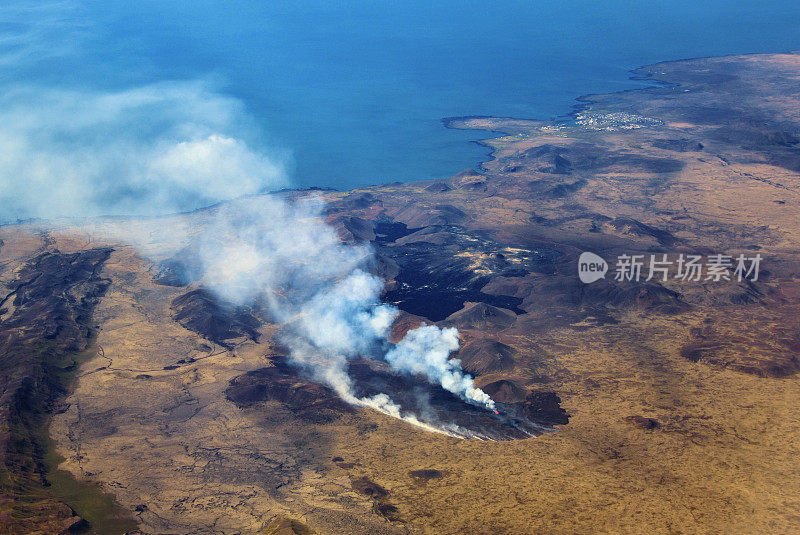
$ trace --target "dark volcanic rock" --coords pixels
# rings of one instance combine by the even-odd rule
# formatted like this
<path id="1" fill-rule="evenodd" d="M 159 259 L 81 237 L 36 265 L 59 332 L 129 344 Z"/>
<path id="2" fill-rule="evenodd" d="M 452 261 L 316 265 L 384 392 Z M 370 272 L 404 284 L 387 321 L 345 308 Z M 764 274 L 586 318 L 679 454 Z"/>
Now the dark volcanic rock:
<path id="1" fill-rule="evenodd" d="M 671 246 L 680 241 L 668 231 L 663 229 L 659 229 L 645 224 L 633 219 L 627 218 L 618 218 L 608 223 L 615 229 L 620 232 L 632 234 L 636 236 L 650 236 L 656 239 L 662 245 L 667 246 Z"/>
<path id="2" fill-rule="evenodd" d="M 702 143 L 685 138 L 679 138 L 677 139 L 672 138 L 668 139 L 655 139 L 651 142 L 654 147 L 677 152 L 691 152 L 702 151 L 704 147 Z"/>
<path id="3" fill-rule="evenodd" d="M 400 521 L 401 519 L 398 508 L 392 504 L 377 502 L 373 504 L 373 512 L 377 513 L 385 518 L 390 521 Z"/>
<path id="4" fill-rule="evenodd" d="M 59 395 L 58 380 L 48 375 L 64 368 L 60 365 L 57 370 L 51 367 L 68 353 L 87 349 L 91 333 L 90 322 L 94 307 L 107 289 L 109 281 L 100 277 L 99 272 L 110 253 L 111 249 L 94 249 L 74 254 L 44 253 L 30 261 L 20 272 L 17 279 L 8 285 L 10 291 L 2 301 L 11 301 L 15 308 L 9 317 L 0 322 L 0 352 L 4 364 L 0 371 L 0 384 L 3 388 L 0 400 L 0 410 L 7 411 L 14 401 L 23 404 L 22 409 L 44 409 L 53 395 Z M 37 399 L 26 399 L 22 392 L 41 396 Z"/>
<path id="5" fill-rule="evenodd" d="M 384 219 L 383 221 L 379 218 L 375 224 L 375 242 L 380 245 L 385 245 L 394 242 L 399 239 L 414 232 L 414 229 L 409 229 L 407 225 L 403 223 Z"/>
<path id="6" fill-rule="evenodd" d="M 436 181 L 431 184 L 424 189 L 430 192 L 441 193 L 449 191 L 452 189 L 445 181 Z"/>
<path id="7" fill-rule="evenodd" d="M 647 430 L 652 430 L 660 427 L 660 423 L 657 420 L 639 415 L 635 415 L 624 418 L 635 426 Z"/>
<path id="8" fill-rule="evenodd" d="M 553 392 L 532 392 L 526 398 L 522 405 L 524 414 L 530 419 L 534 421 L 547 422 L 565 425 L 568 423 L 569 417 L 566 411 L 560 407 L 561 400 L 557 394 Z"/>
<path id="9" fill-rule="evenodd" d="M 207 290 L 201 289 L 196 289 L 176 298 L 170 306 L 175 312 L 175 320 L 188 329 L 200 334 L 205 338 L 226 347 L 230 346 L 226 341 L 234 338 L 247 337 L 257 342 L 259 337 L 258 329 L 262 323 L 246 308 L 234 306 L 222 301 Z"/>
<path id="10" fill-rule="evenodd" d="M 326 205 L 325 213 L 334 213 L 338 212 L 358 210 L 367 208 L 379 202 L 377 198 L 370 193 L 351 193 L 336 201 L 330 202 Z"/>
<path id="11" fill-rule="evenodd" d="M 516 320 L 516 314 L 511 311 L 484 303 L 474 303 L 467 306 L 463 309 L 447 317 L 441 324 L 444 326 L 454 326 L 460 329 L 495 330 L 500 330 L 510 327 Z"/>
<path id="12" fill-rule="evenodd" d="M 274 357 L 273 366 L 252 371 L 233 379 L 226 391 L 226 397 L 241 408 L 251 406 L 261 402 L 275 400 L 282 403 L 305 419 L 319 423 L 330 421 L 352 411 L 352 407 L 343 401 L 330 389 L 322 385 L 303 379 L 295 368 L 289 364 L 281 357 Z"/>
<path id="13" fill-rule="evenodd" d="M 351 483 L 352 488 L 358 492 L 374 499 L 380 500 L 389 496 L 389 492 L 385 489 L 365 476 L 353 480 Z"/>
<path id="14" fill-rule="evenodd" d="M 475 275 L 466 262 L 457 258 L 441 255 L 437 258 L 403 257 L 394 256 L 401 269 L 396 279 L 398 284 L 384 296 L 386 301 L 391 302 L 404 311 L 435 321 L 443 320 L 456 311 L 462 308 L 467 301 L 483 301 L 512 309 L 521 303 L 521 299 L 504 296 L 493 296 L 481 293 L 480 289 L 485 283 L 485 278 Z M 517 309 L 521 313 L 525 312 Z"/>
<path id="15" fill-rule="evenodd" d="M 17 327 L 28 331 L 31 326 L 35 327 L 33 335 L 53 341 L 67 351 L 78 351 L 86 348 L 89 329 L 87 325 L 94 305 L 105 292 L 110 281 L 99 278 L 97 272 L 110 254 L 111 249 L 96 249 L 75 254 L 45 253 L 35 258 L 21 270 L 16 280 L 8 285 L 10 291 L 2 301 L 3 305 L 10 300 L 16 308 L 12 315 L 3 321 L 3 332 L 10 336 L 21 334 L 12 332 Z"/>
<path id="16" fill-rule="evenodd" d="M 392 258 L 380 253 L 376 253 L 374 256 L 374 262 L 369 268 L 370 272 L 390 283 L 396 278 L 399 273 L 400 269 L 399 265 Z M 387 291 L 391 289 L 390 287 L 386 287 Z"/>
<path id="17" fill-rule="evenodd" d="M 526 396 L 526 391 L 514 382 L 510 380 L 502 379 L 489 383 L 482 387 L 482 390 L 488 394 L 495 401 L 503 403 L 515 403 L 523 401 Z"/>
<path id="18" fill-rule="evenodd" d="M 375 222 L 352 216 L 348 216 L 337 220 L 335 226 L 343 240 L 350 243 L 355 243 L 375 240 Z"/>
<path id="19" fill-rule="evenodd" d="M 733 329 L 733 333 L 724 333 L 719 331 L 712 322 L 701 328 L 692 329 L 692 338 L 679 349 L 681 356 L 692 362 L 730 369 L 757 376 L 777 378 L 790 376 L 800 372 L 800 335 L 797 331 L 795 312 L 788 325 L 783 323 L 785 319 L 778 317 L 770 318 L 774 323 L 762 325 L 757 325 L 753 328 L 742 330 L 728 325 L 727 329 Z"/>
<path id="20" fill-rule="evenodd" d="M 450 225 L 461 225 L 468 219 L 467 215 L 461 210 L 451 205 L 441 204 L 430 207 L 414 202 L 406 205 L 394 215 L 395 220 L 404 222 L 409 228 L 420 228 L 433 225 L 445 226 Z"/>
<path id="21" fill-rule="evenodd" d="M 534 406 L 535 418 L 529 418 L 529 408 L 522 403 L 498 404 L 501 414 L 497 415 L 483 407 L 476 406 L 466 402 L 437 384 L 432 384 L 421 377 L 395 374 L 382 362 L 359 360 L 351 362 L 348 372 L 354 381 L 358 397 L 368 397 L 382 393 L 386 394 L 406 411 L 417 416 L 423 421 L 435 426 L 453 430 L 457 426 L 456 434 L 495 440 L 513 440 L 539 435 L 552 429 L 551 425 L 565 422 L 566 413 L 558 407 L 558 397 L 532 401 L 529 405 Z"/>
<path id="22" fill-rule="evenodd" d="M 464 370 L 475 376 L 490 373 L 506 371 L 514 367 L 517 351 L 512 347 L 492 339 L 478 339 L 468 343 L 458 351 L 455 357 L 459 359 Z"/>
<path id="23" fill-rule="evenodd" d="M 468 231 L 461 227 L 450 225 L 433 225 L 415 234 L 396 241 L 394 245 L 380 248 L 380 252 L 394 259 L 400 267 L 396 287 L 387 292 L 384 298 L 406 312 L 424 317 L 433 321 L 440 321 L 464 307 L 464 302 L 483 302 L 490 305 L 511 310 L 518 314 L 524 314 L 525 310 L 519 308 L 520 298 L 502 295 L 491 295 L 483 292 L 482 288 L 495 276 L 521 277 L 526 274 L 551 270 L 554 260 L 562 255 L 559 251 L 544 246 L 533 249 L 504 246 L 482 234 Z"/>
<path id="24" fill-rule="evenodd" d="M 353 489 L 362 494 L 373 499 L 373 504 L 372 511 L 377 514 L 391 521 L 401 521 L 398 508 L 386 501 L 390 494 L 388 490 L 374 482 L 367 477 L 363 476 L 352 480 L 351 485 Z"/>
<path id="25" fill-rule="evenodd" d="M 49 498 L 44 488 L 47 468 L 42 457 L 46 448 L 41 442 L 41 430 L 46 424 L 45 415 L 57 409 L 62 410 L 60 399 L 68 391 L 63 372 L 74 366 L 73 353 L 87 349 L 92 335 L 91 319 L 94 308 L 106 291 L 110 282 L 99 275 L 112 249 L 99 248 L 68 254 L 56 251 L 43 253 L 30 260 L 19 272 L 17 278 L 8 285 L 9 290 L 0 304 L 13 303 L 13 310 L 0 323 L 0 458 L 0 471 L 5 472 L 6 483 L 32 491 L 32 496 L 18 495 L 9 498 L 17 514 L 4 520 L 8 532 L 50 532 L 82 527 L 86 523 L 68 507 Z"/>
<path id="26" fill-rule="evenodd" d="M 558 406 L 559 400 L 555 394 L 547 393 L 528 398 L 524 403 L 501 404 L 502 414 L 497 415 L 486 409 L 468 403 L 437 385 L 432 384 L 421 377 L 395 374 L 385 363 L 368 360 L 357 360 L 350 363 L 348 371 L 353 380 L 355 393 L 359 397 L 368 397 L 383 393 L 403 408 L 404 413 L 414 414 L 424 422 L 452 430 L 458 428 L 457 434 L 497 440 L 514 440 L 538 435 L 551 430 L 551 425 L 566 423 L 566 413 Z M 331 389 L 303 378 L 283 357 L 272 357 L 273 366 L 249 372 L 233 379 L 226 391 L 226 397 L 241 408 L 253 407 L 259 403 L 272 400 L 280 402 L 300 418 L 310 422 L 320 424 L 332 421 L 356 409 L 339 398 Z"/>
<path id="27" fill-rule="evenodd" d="M 620 172 L 670 173 L 681 171 L 683 167 L 683 162 L 677 159 L 653 157 L 616 151 L 588 143 L 579 143 L 568 147 L 560 147 L 552 145 L 543 145 L 529 149 L 520 156 L 520 160 L 533 170 L 544 173 L 553 174 L 572 174 L 615 171 Z"/>
<path id="28" fill-rule="evenodd" d="M 154 282 L 161 285 L 179 287 L 185 286 L 194 282 L 199 278 L 202 273 L 202 263 L 199 253 L 196 248 L 191 246 L 182 249 L 173 256 L 162 261 L 154 267 L 155 271 L 153 278 Z"/>

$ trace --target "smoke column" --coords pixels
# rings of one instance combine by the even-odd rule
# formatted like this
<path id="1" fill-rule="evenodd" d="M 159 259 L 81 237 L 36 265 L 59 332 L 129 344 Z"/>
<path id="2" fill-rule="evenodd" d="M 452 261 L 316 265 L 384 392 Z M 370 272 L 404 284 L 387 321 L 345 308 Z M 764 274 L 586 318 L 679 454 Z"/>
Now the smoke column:
<path id="1" fill-rule="evenodd" d="M 495 403 L 487 394 L 475 386 L 472 377 L 465 375 L 458 359 L 449 359 L 449 355 L 459 348 L 458 333 L 456 328 L 441 329 L 432 325 L 424 325 L 409 332 L 394 348 L 387 352 L 385 359 L 396 370 L 414 374 L 422 374 L 432 381 L 439 384 L 445 389 L 473 403 L 482 405 L 491 410 L 495 410 Z"/>
<path id="2" fill-rule="evenodd" d="M 343 244 L 334 229 L 323 221 L 321 200 L 311 197 L 291 203 L 273 195 L 235 200 L 221 208 L 199 240 L 201 283 L 228 301 L 246 305 L 258 299 L 264 300 L 275 321 L 284 325 L 279 339 L 291 350 L 291 357 L 318 380 L 329 385 L 347 402 L 370 407 L 436 431 L 413 416 L 401 414 L 401 408 L 384 394 L 359 399 L 354 393 L 352 381 L 347 372 L 347 361 L 359 356 L 381 354 L 393 369 L 404 374 L 420 374 L 470 403 L 494 410 L 494 403 L 488 395 L 475 386 L 471 377 L 463 373 L 459 361 L 448 358 L 458 347 L 458 334 L 456 328 L 442 329 L 432 325 L 424 325 L 408 332 L 398 344 L 391 346 L 387 340 L 392 323 L 399 312 L 396 308 L 379 302 L 383 281 L 366 270 L 375 259 L 370 246 Z"/>

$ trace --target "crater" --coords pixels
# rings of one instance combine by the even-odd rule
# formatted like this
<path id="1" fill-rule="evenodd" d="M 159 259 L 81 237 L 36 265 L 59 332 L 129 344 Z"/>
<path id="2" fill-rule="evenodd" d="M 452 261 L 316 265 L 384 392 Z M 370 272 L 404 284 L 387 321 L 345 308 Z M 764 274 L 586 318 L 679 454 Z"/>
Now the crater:
<path id="1" fill-rule="evenodd" d="M 568 416 L 560 406 L 560 398 L 553 392 L 530 393 L 521 402 L 497 403 L 498 413 L 468 403 L 451 393 L 421 377 L 395 374 L 384 361 L 361 359 L 350 363 L 348 372 L 353 381 L 355 394 L 361 398 L 383 394 L 402 407 L 402 416 L 414 416 L 424 423 L 456 436 L 489 440 L 512 440 L 532 437 L 554 430 L 553 425 L 568 423 Z M 242 408 L 252 408 L 265 401 L 278 401 L 300 418 L 322 424 L 331 422 L 358 409 L 341 400 L 331 389 L 308 379 L 283 356 L 273 356 L 273 366 L 249 372 L 233 379 L 226 391 L 227 398 Z"/>

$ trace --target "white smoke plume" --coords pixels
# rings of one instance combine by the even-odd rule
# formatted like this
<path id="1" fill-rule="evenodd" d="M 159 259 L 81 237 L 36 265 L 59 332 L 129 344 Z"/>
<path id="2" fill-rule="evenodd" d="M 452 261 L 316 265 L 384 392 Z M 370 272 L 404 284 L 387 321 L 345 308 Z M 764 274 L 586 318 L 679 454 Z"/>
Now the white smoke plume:
<path id="1" fill-rule="evenodd" d="M 117 214 L 153 215 L 197 208 L 216 202 L 284 186 L 290 161 L 288 152 L 271 150 L 268 155 L 254 148 L 258 137 L 239 102 L 215 92 L 209 84 L 200 81 L 161 83 L 113 92 L 80 90 L 60 90 L 38 86 L 1 86 L 0 105 L 0 200 L 4 208 L 0 216 L 5 222 L 17 218 L 40 217 L 44 218 Z"/>
<path id="2" fill-rule="evenodd" d="M 263 299 L 276 322 L 284 324 L 283 341 L 292 349 L 292 357 L 341 394 L 351 390 L 346 371 L 346 360 L 371 352 L 387 335 L 396 314 L 394 309 L 380 303 L 381 281 L 364 270 L 371 258 L 371 251 L 366 246 L 352 246 L 341 243 L 334 229 L 325 224 L 321 216 L 322 203 L 312 197 L 290 204 L 273 195 L 236 200 L 220 208 L 212 223 L 200 238 L 199 247 L 201 283 L 229 301 L 247 305 L 258 299 Z"/>
<path id="3" fill-rule="evenodd" d="M 418 425 L 440 431 L 407 414 L 385 394 L 364 398 L 357 397 L 347 371 L 348 361 L 356 357 L 385 354 L 385 360 L 398 372 L 421 375 L 471 403 L 494 410 L 494 402 L 461 370 L 459 361 L 448 358 L 458 347 L 458 332 L 455 328 L 443 329 L 428 324 L 410 332 L 393 348 L 387 341 L 391 325 L 399 311 L 395 307 L 380 303 L 382 280 L 365 270 L 374 259 L 370 246 L 343 244 L 334 229 L 324 222 L 321 201 L 312 197 L 290 203 L 276 196 L 269 195 L 237 200 L 218 209 L 212 223 L 200 238 L 201 283 L 229 301 L 245 305 L 262 298 L 276 321 L 283 324 L 282 341 L 290 349 L 292 358 L 321 381 L 329 385 L 346 401 L 375 409 Z"/>
<path id="4" fill-rule="evenodd" d="M 430 380 L 441 385 L 445 389 L 471 402 L 482 405 L 491 410 L 495 410 L 495 404 L 488 394 L 476 387 L 472 378 L 464 373 L 458 360 L 449 358 L 450 354 L 459 348 L 458 332 L 456 328 L 441 329 L 432 325 L 424 325 L 416 329 L 409 331 L 403 339 L 385 355 L 385 359 L 395 369 L 409 373 L 424 375 Z"/>

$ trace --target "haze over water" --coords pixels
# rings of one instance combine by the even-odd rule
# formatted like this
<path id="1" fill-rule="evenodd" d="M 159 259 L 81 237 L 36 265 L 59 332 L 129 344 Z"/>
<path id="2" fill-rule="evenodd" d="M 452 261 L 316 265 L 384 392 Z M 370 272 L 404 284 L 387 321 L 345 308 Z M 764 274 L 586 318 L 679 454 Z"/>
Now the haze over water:
<path id="1" fill-rule="evenodd" d="M 642 84 L 628 80 L 628 70 L 656 61 L 723 54 L 787 51 L 800 48 L 800 2 L 783 0 L 765 3 L 730 0 L 621 2 L 535 1 L 477 2 L 473 1 L 335 2 L 268 2 L 257 0 L 171 2 L 106 0 L 102 2 L 12 3 L 2 10 L 2 78 L 19 83 L 89 92 L 118 91 L 154 83 L 201 79 L 223 98 L 232 98 L 238 113 L 247 118 L 250 145 L 269 152 L 280 148 L 292 153 L 290 174 L 294 185 L 342 188 L 384 182 L 447 176 L 481 161 L 486 150 L 466 141 L 481 138 L 481 133 L 446 130 L 439 121 L 443 116 L 488 115 L 546 118 L 567 114 L 580 94 L 622 90 Z M 33 43 L 35 49 L 17 57 L 13 53 Z"/>

